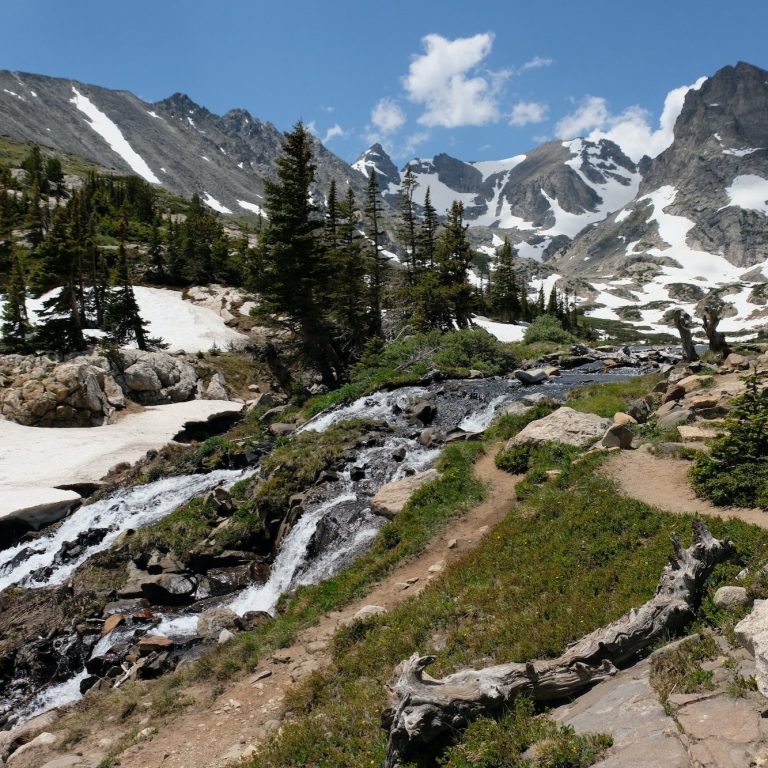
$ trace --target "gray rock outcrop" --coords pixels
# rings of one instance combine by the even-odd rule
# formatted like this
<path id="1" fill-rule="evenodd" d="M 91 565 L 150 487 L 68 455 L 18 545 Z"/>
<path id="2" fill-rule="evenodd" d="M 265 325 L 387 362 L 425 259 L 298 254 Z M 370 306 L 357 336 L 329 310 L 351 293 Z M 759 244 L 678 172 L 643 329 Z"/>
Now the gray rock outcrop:
<path id="1" fill-rule="evenodd" d="M 509 441 L 509 445 L 536 445 L 548 442 L 560 442 L 579 447 L 587 447 L 601 437 L 612 424 L 611 420 L 592 414 L 580 412 L 565 406 L 559 408 L 551 414 L 530 423 L 514 437 Z"/>
<path id="2" fill-rule="evenodd" d="M 430 469 L 382 486 L 373 498 L 371 505 L 372 513 L 392 519 L 402 510 L 415 491 L 422 486 L 438 478 L 439 474 L 435 468 Z"/>

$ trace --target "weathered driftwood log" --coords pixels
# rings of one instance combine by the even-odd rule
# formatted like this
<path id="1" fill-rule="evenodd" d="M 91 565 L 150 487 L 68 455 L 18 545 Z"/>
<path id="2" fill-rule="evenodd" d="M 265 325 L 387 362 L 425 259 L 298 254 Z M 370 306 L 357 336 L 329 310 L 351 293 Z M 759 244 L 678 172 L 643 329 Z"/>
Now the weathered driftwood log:
<path id="1" fill-rule="evenodd" d="M 680 628 L 691 619 L 700 603 L 707 579 L 716 564 L 725 560 L 735 551 L 732 542 L 715 539 L 700 519 L 693 523 L 693 544 L 684 550 L 676 537 L 672 538 L 675 554 L 663 571 L 654 597 L 639 608 L 633 609 L 616 621 L 587 635 L 571 645 L 558 658 L 527 663 L 515 663 L 457 672 L 438 681 L 423 672 L 435 657 L 414 655 L 398 667 L 396 680 L 389 690 L 393 706 L 382 714 L 382 724 L 390 731 L 386 768 L 395 768 L 438 737 L 461 729 L 480 716 L 493 715 L 518 696 L 525 695 L 537 701 L 552 701 L 577 693 L 616 673 L 616 665 L 628 660 L 663 634 Z"/>
<path id="2" fill-rule="evenodd" d="M 699 357 L 695 349 L 691 334 L 692 320 L 691 316 L 683 310 L 679 308 L 674 310 L 673 315 L 673 320 L 680 336 L 685 361 L 690 362 L 697 361 Z"/>

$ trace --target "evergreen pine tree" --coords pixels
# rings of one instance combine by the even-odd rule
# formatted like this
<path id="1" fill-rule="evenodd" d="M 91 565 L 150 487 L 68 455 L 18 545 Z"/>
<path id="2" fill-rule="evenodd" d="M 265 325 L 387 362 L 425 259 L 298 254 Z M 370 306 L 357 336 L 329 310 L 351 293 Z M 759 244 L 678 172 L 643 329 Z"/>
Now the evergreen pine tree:
<path id="1" fill-rule="evenodd" d="M 424 200 L 422 222 L 419 235 L 419 246 L 421 267 L 430 269 L 434 267 L 438 227 L 439 225 L 437 212 L 431 202 L 431 191 L 428 186 L 427 188 Z"/>
<path id="2" fill-rule="evenodd" d="M 367 224 L 368 236 L 371 242 L 370 255 L 369 259 L 371 263 L 370 274 L 370 334 L 377 337 L 382 337 L 382 297 L 386 258 L 382 253 L 381 238 L 384 232 L 380 229 L 383 216 L 382 209 L 382 201 L 379 185 L 375 172 L 371 168 L 368 180 L 365 213 Z"/>
<path id="3" fill-rule="evenodd" d="M 468 280 L 468 273 L 472 262 L 473 254 L 466 232 L 468 226 L 463 223 L 464 208 L 461 202 L 455 200 L 449 210 L 445 225 L 438 239 L 436 250 L 436 258 L 441 288 L 450 307 L 453 320 L 459 328 L 465 328 L 471 325 L 471 318 L 473 290 Z"/>
<path id="4" fill-rule="evenodd" d="M 126 227 L 124 221 L 120 228 L 120 241 L 118 249 L 118 284 L 107 293 L 104 324 L 112 340 L 120 347 L 131 341 L 135 341 L 140 350 L 146 350 L 150 347 L 147 332 L 147 323 L 142 319 L 131 281 L 127 252 L 125 245 L 125 237 Z"/>
<path id="5" fill-rule="evenodd" d="M 303 123 L 299 122 L 284 137 L 281 156 L 277 160 L 277 179 L 265 181 L 265 202 L 268 220 L 259 246 L 263 260 L 264 277 L 261 293 L 262 311 L 284 318 L 299 337 L 303 356 L 317 367 L 326 385 L 333 386 L 344 374 L 344 367 L 326 318 L 330 278 L 325 251 L 316 232 L 320 226 L 311 197 L 311 185 L 314 179 L 315 167 L 312 150 L 312 139 Z"/>
<path id="6" fill-rule="evenodd" d="M 497 253 L 497 262 L 491 287 L 491 305 L 494 312 L 503 322 L 514 322 L 520 319 L 521 311 L 519 290 L 515 272 L 513 250 L 507 238 L 505 238 Z"/>
<path id="7" fill-rule="evenodd" d="M 415 175 L 410 165 L 405 170 L 401 183 L 400 192 L 400 208 L 399 237 L 404 249 L 406 266 L 410 282 L 412 283 L 418 257 L 417 252 L 417 232 L 415 208 L 413 197 L 415 190 L 418 186 Z"/>
<path id="8" fill-rule="evenodd" d="M 31 330 L 26 306 L 27 290 L 25 274 L 20 254 L 14 249 L 11 260 L 12 264 L 5 293 L 5 302 L 2 315 L 2 334 L 4 346 L 15 353 L 27 351 L 28 338 Z"/>

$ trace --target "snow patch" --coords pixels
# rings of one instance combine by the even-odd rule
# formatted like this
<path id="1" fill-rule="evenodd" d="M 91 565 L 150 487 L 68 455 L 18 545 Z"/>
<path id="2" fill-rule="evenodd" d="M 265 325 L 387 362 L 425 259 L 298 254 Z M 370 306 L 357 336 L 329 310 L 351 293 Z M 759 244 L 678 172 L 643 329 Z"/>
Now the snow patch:
<path id="1" fill-rule="evenodd" d="M 768 215 L 768 180 L 753 174 L 744 174 L 736 177 L 730 186 L 726 190 L 731 206 L 735 206 L 748 210 L 753 210 Z"/>
<path id="2" fill-rule="evenodd" d="M 262 207 L 256 204 L 252 203 L 242 200 L 237 200 L 238 205 L 242 208 L 257 214 L 261 216 L 266 217 L 266 213 Z"/>
<path id="3" fill-rule="evenodd" d="M 210 350 L 214 345 L 221 349 L 227 349 L 230 345 L 243 346 L 248 338 L 226 326 L 222 318 L 212 310 L 183 300 L 180 292 L 165 289 L 136 286 L 134 290 L 141 316 L 148 322 L 149 336 L 161 336 L 170 346 L 170 351 L 183 350 L 189 353 Z"/>
<path id="4" fill-rule="evenodd" d="M 87 124 L 106 141 L 113 151 L 121 157 L 135 173 L 151 183 L 161 184 L 161 181 L 157 178 L 143 158 L 131 147 L 116 124 L 73 86 L 72 90 L 74 95 L 70 102 L 88 118 Z"/>
<path id="5" fill-rule="evenodd" d="M 208 192 L 203 192 L 204 198 L 202 202 L 214 210 L 221 213 L 226 214 L 231 214 L 232 211 L 210 195 Z"/>
<path id="6" fill-rule="evenodd" d="M 474 324 L 484 329 L 498 340 L 502 342 L 513 342 L 522 341 L 527 326 L 514 324 L 509 324 L 492 321 L 485 317 L 480 316 L 476 316 L 472 319 Z"/>

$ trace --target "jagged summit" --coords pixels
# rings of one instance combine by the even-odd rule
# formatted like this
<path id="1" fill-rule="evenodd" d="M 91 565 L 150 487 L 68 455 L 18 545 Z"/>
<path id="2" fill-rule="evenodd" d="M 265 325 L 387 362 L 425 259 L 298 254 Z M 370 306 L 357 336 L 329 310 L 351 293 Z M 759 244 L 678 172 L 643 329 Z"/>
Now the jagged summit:
<path id="1" fill-rule="evenodd" d="M 380 189 L 386 194 L 394 194 L 399 188 L 401 180 L 400 172 L 389 155 L 380 143 L 374 143 L 359 156 L 352 166 L 367 178 L 372 170 L 376 174 Z"/>

